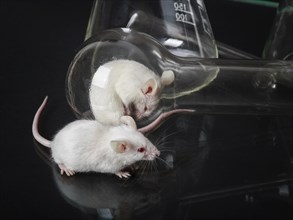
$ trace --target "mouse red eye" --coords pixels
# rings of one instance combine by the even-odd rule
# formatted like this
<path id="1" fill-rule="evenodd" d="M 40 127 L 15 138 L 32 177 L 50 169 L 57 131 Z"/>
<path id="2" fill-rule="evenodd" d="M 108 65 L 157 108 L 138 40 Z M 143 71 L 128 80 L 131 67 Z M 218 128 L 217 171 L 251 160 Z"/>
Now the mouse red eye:
<path id="1" fill-rule="evenodd" d="M 148 109 L 146 105 L 144 108 L 144 111 L 147 111 Z"/>
<path id="2" fill-rule="evenodd" d="M 136 150 L 141 153 L 145 151 L 145 148 L 143 147 L 141 147 Z"/>

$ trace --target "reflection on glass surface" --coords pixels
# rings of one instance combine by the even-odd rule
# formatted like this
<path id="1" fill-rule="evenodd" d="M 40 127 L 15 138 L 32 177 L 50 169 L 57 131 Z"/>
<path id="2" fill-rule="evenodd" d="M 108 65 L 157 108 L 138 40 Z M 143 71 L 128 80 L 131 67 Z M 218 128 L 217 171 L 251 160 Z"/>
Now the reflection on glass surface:
<path id="1" fill-rule="evenodd" d="M 292 42 L 293 36 L 293 0 L 285 0 L 280 2 L 274 22 L 271 32 L 264 49 L 263 53 L 263 57 L 267 59 L 279 59 L 291 61 L 293 62 L 293 40 Z M 280 81 L 288 86 L 293 86 L 293 78 L 285 74 L 280 74 L 276 77 L 278 77 L 278 81 Z"/>
<path id="2" fill-rule="evenodd" d="M 85 45 L 75 57 L 69 69 L 67 77 L 67 97 L 70 104 L 76 114 L 80 117 L 90 112 L 88 100 L 89 86 L 91 82 L 93 75 L 100 66 L 109 61 L 123 59 L 134 60 L 146 66 L 157 74 L 160 74 L 166 70 L 172 70 L 175 74 L 175 80 L 173 84 L 164 89 L 161 96 L 163 109 L 182 108 L 189 108 L 194 109 L 199 113 L 227 114 L 231 113 L 244 114 L 284 114 L 291 115 L 293 107 L 292 99 L 292 86 L 288 86 L 291 81 L 284 82 L 277 79 L 280 74 L 285 75 L 291 80 L 293 76 L 293 66 L 292 62 L 276 60 L 269 61 L 263 60 L 233 60 L 205 59 L 186 57 L 188 58 L 178 57 L 173 55 L 155 39 L 148 35 L 140 32 L 136 32 L 129 29 L 116 29 L 104 31 L 86 42 Z"/>
<path id="3" fill-rule="evenodd" d="M 293 46 L 292 40 L 293 32 L 293 1 L 291 0 L 283 0 L 285 1 L 280 1 L 280 2 L 272 28 L 270 35 L 268 38 L 265 49 L 264 50 L 263 56 L 266 58 L 274 59 L 278 58 L 279 59 L 286 59 L 286 56 L 287 58 L 289 54 L 292 54 Z"/>
<path id="4" fill-rule="evenodd" d="M 195 109 L 198 114 L 174 116 L 154 132 L 148 135 L 151 141 L 156 144 L 161 152 L 160 158 L 150 168 L 139 162 L 137 169 L 132 171 L 132 179 L 122 181 L 117 177 L 97 173 L 81 174 L 71 177 L 61 176 L 57 168 L 51 161 L 50 150 L 36 144 L 36 152 L 52 167 L 53 177 L 57 187 L 64 200 L 85 214 L 88 219 L 203 219 L 221 216 L 233 219 L 241 216 L 244 220 L 264 215 L 269 219 L 292 207 L 293 154 L 292 79 L 292 63 L 278 60 L 269 61 L 261 60 L 246 61 L 242 60 L 226 60 L 183 58 L 168 52 L 166 48 L 183 46 L 180 42 L 166 39 L 162 45 L 150 36 L 125 28 L 101 32 L 86 42 L 84 48 L 77 54 L 68 73 L 67 84 L 67 94 L 70 105 L 79 117 L 87 117 L 90 113 L 88 94 L 93 75 L 99 67 L 110 60 L 125 59 L 135 60 L 147 66 L 159 75 L 166 69 L 172 69 L 176 76 L 175 83 L 163 91 L 160 108 L 165 109 L 184 107 Z M 289 81 L 281 81 L 279 76 L 284 74 Z M 232 47 L 232 52 L 226 52 L 236 56 Z M 126 2 L 132 3 L 140 1 L 131 0 Z M 117 4 L 121 11 L 126 9 Z M 246 56 L 240 52 L 239 57 Z M 106 1 L 95 1 L 99 3 Z"/>
<path id="5" fill-rule="evenodd" d="M 203 57 L 217 57 L 217 50 L 211 26 L 208 17 L 204 2 L 203 0 L 195 0 L 191 1 L 187 0 L 139 0 L 120 0 L 118 5 L 116 0 L 96 0 L 94 3 L 88 25 L 86 39 L 88 39 L 103 30 L 126 27 L 151 35 L 167 47 L 168 50 L 177 55 Z M 169 39 L 175 39 L 177 42 L 181 41 L 182 43 L 174 48 L 174 44 L 164 44 Z"/>
<path id="6" fill-rule="evenodd" d="M 152 142 L 156 143 L 161 152 L 161 159 L 156 161 L 152 166 L 144 167 L 144 164 L 137 164 L 138 168 L 132 171 L 132 177 L 127 180 L 122 180 L 113 175 L 94 173 L 84 173 L 71 177 L 61 176 L 56 165 L 53 166 L 53 177 L 57 187 L 66 202 L 79 209 L 87 216 L 110 217 L 114 219 L 125 217 L 132 219 L 147 219 L 154 216 L 165 218 L 171 215 L 176 219 L 181 219 L 182 215 L 190 214 L 189 219 L 206 215 L 207 213 L 193 212 L 203 207 L 207 209 L 213 209 L 218 206 L 220 201 L 227 199 L 225 204 L 230 204 L 232 208 L 235 202 L 245 206 L 250 203 L 251 209 L 258 209 L 260 204 L 267 208 L 268 202 L 283 201 L 283 204 L 288 204 L 292 198 L 292 165 L 289 151 L 293 144 L 293 137 L 289 134 L 293 133 L 292 117 L 268 116 L 228 116 L 204 117 L 194 115 L 184 118 L 178 116 L 169 120 L 157 130 L 148 136 Z M 42 146 L 36 144 L 36 149 L 45 161 L 50 162 L 50 152 Z M 269 209 L 265 211 L 269 213 L 273 210 Z"/>

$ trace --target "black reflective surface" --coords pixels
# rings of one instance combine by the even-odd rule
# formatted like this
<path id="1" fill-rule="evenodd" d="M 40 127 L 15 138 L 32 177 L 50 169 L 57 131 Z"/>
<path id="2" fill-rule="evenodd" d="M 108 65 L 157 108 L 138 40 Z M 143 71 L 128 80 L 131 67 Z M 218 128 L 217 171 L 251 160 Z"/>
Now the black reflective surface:
<path id="1" fill-rule="evenodd" d="M 5 23 L 1 40 L 3 45 L 1 67 L 1 176 L 1 219 L 22 219 L 26 217 L 33 219 L 216 219 L 293 219 L 292 181 L 293 117 L 227 115 L 223 116 L 207 115 L 182 115 L 171 118 L 148 137 L 156 143 L 160 142 L 161 157 L 165 162 L 159 160 L 151 167 L 144 169 L 144 164 L 139 164 L 138 169 L 132 172 L 133 176 L 130 180 L 120 180 L 113 175 L 89 174 L 81 174 L 68 178 L 60 175 L 55 165 L 51 163 L 49 150 L 35 143 L 31 134 L 31 123 L 35 112 L 45 95 L 49 95 L 49 102 L 41 121 L 40 129 L 43 135 L 49 138 L 61 127 L 75 118 L 65 99 L 64 82 L 68 66 L 83 40 L 93 1 L 8 1 L 1 2 L 1 23 Z M 216 39 L 258 56 L 260 55 L 274 17 L 275 9 L 257 6 L 237 5 L 220 1 L 205 1 Z"/>

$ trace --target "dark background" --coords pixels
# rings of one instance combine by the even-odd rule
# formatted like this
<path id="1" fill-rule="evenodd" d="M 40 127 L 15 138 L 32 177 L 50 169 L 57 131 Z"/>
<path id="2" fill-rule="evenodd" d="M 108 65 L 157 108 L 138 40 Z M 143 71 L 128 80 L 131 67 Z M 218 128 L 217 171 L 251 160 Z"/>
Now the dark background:
<path id="1" fill-rule="evenodd" d="M 18 1 L 2 0 L 0 4 L 1 26 L 1 70 L 0 74 L 1 84 L 1 172 L 1 200 L 0 213 L 1 219 L 21 219 L 25 218 L 36 219 L 86 219 L 80 211 L 64 200 L 58 191 L 52 178 L 51 168 L 37 154 L 31 132 L 31 123 L 36 110 L 45 96 L 49 95 L 49 104 L 42 122 L 42 132 L 44 136 L 50 137 L 61 127 L 75 118 L 67 103 L 65 96 L 65 79 L 68 66 L 83 42 L 92 5 L 92 0 L 68 1 Z M 260 57 L 271 27 L 276 10 L 275 8 L 222 1 L 205 0 L 215 39 Z M 214 217 L 210 212 L 207 218 L 201 212 L 201 219 L 216 219 L 238 217 L 242 219 L 254 219 L 258 216 L 256 212 L 267 212 L 263 209 L 253 210 L 249 215 L 246 207 L 245 218 L 241 215 L 242 207 L 233 210 L 233 199 L 227 199 L 218 203 L 203 203 L 199 206 L 222 211 L 216 212 Z M 280 206 L 282 210 L 279 214 L 280 219 L 292 217 L 292 212 L 288 211 L 290 206 L 275 203 L 267 208 L 273 209 Z M 232 217 L 226 214 L 230 212 L 234 213 Z M 236 210 L 241 210 L 238 216 Z"/>

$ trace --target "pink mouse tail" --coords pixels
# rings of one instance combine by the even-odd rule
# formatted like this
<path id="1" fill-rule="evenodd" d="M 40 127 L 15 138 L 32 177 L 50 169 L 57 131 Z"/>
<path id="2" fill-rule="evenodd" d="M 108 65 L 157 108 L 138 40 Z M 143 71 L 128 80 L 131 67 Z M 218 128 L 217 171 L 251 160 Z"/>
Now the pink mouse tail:
<path id="1" fill-rule="evenodd" d="M 137 129 L 142 133 L 146 133 L 152 131 L 158 127 L 170 116 L 177 113 L 194 113 L 195 111 L 196 110 L 186 109 L 173 109 L 175 110 L 170 110 L 172 111 L 165 112 L 159 115 L 159 117 L 149 124 L 144 127 Z"/>
<path id="2" fill-rule="evenodd" d="M 37 111 L 34 117 L 32 127 L 32 131 L 33 135 L 37 142 L 38 142 L 43 145 L 47 147 L 51 147 L 50 146 L 51 141 L 48 140 L 41 136 L 38 130 L 38 126 L 39 118 L 47 102 L 48 96 L 46 96 L 43 102 Z"/>

